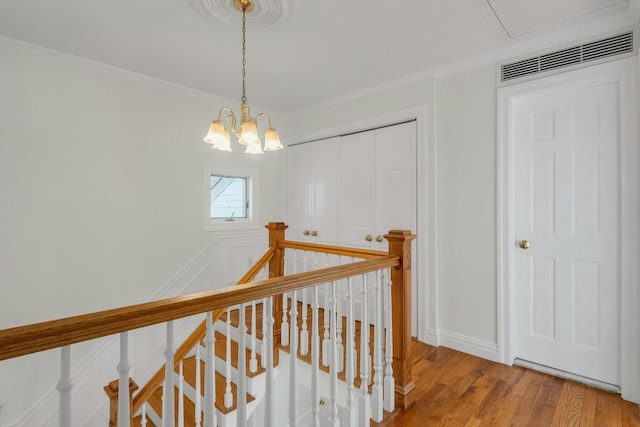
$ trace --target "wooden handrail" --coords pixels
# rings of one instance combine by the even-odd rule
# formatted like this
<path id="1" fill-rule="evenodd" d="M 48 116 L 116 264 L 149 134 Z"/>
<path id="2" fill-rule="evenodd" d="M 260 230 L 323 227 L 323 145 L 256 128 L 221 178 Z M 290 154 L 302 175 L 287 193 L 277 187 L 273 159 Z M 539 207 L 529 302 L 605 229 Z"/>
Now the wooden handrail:
<path id="1" fill-rule="evenodd" d="M 378 251 L 360 248 L 351 248 L 336 246 L 303 242 L 285 240 L 285 241 L 280 242 L 280 246 L 284 248 L 309 251 L 345 256 L 351 256 L 349 257 L 368 259 L 387 256 L 389 252 Z"/>
<path id="2" fill-rule="evenodd" d="M 400 256 L 385 256 L 339 266 L 246 284 L 242 284 L 224 289 L 171 298 L 45 322 L 0 330 L 0 361 L 50 349 L 98 338 L 198 314 L 272 296 L 307 287 L 400 265 Z"/>
<path id="3" fill-rule="evenodd" d="M 163 365 L 140 390 L 133 399 L 132 413 L 136 413 L 162 383 L 164 380 L 166 370 Z M 177 349 L 174 356 L 174 369 L 184 359 L 195 345 L 204 338 L 206 330 L 206 320 L 201 323 Z M 237 283 L 242 284 L 251 282 L 273 257 L 276 249 L 271 246 L 265 253 L 245 274 Z M 227 308 L 223 308 L 214 311 L 212 317 L 212 322 L 215 323 L 224 313 Z"/>

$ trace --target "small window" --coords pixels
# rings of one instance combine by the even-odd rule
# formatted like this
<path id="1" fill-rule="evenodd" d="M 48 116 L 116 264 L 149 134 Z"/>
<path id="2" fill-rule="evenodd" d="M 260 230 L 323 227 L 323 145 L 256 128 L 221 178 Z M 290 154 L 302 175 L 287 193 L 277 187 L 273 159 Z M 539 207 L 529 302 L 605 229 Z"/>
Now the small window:
<path id="1" fill-rule="evenodd" d="M 239 218 L 246 219 L 248 207 L 247 192 L 247 177 L 236 177 L 212 175 L 210 189 L 211 193 L 210 214 L 210 218 L 215 219 L 224 219 L 231 221 Z"/>
<path id="2" fill-rule="evenodd" d="M 204 172 L 204 227 L 206 231 L 244 229 L 258 227 L 258 214 L 257 207 L 252 201 L 258 193 L 258 174 L 256 170 L 234 169 L 223 169 L 210 165 L 205 165 Z"/>

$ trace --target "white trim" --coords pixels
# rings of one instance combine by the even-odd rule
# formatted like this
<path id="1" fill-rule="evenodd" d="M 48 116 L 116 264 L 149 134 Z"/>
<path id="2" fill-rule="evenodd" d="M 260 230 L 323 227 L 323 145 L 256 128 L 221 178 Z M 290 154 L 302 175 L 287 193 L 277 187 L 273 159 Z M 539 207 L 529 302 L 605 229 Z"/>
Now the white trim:
<path id="1" fill-rule="evenodd" d="M 426 338 L 424 342 L 430 345 L 437 347 L 441 345 L 440 334 L 441 333 L 437 330 L 438 329 L 428 328 L 426 332 Z"/>
<path id="2" fill-rule="evenodd" d="M 427 255 L 428 259 L 431 263 L 431 267 L 432 275 L 431 279 L 433 295 L 433 302 L 427 304 L 427 308 L 433 311 L 434 325 L 427 324 L 427 327 L 435 332 L 433 345 L 440 346 L 440 286 L 441 282 L 439 258 L 441 251 L 439 208 L 439 177 L 438 154 L 439 141 L 438 132 L 438 123 L 439 99 L 438 82 L 440 75 L 438 70 L 433 82 L 433 116 L 432 147 L 433 151 L 431 163 L 427 157 L 426 166 L 431 168 L 433 172 L 430 177 L 432 180 L 431 186 L 433 193 L 432 197 L 426 199 L 431 201 L 432 208 L 425 210 L 429 215 L 430 234 L 433 238 L 431 256 Z"/>
<path id="3" fill-rule="evenodd" d="M 488 360 L 496 362 L 497 360 L 498 353 L 496 344 L 492 342 L 483 340 L 444 330 L 439 330 L 440 341 L 440 345 L 449 348 Z"/>
<path id="4" fill-rule="evenodd" d="M 598 21 L 598 25 L 587 24 L 572 28 L 565 28 L 561 26 L 559 30 L 545 32 L 541 36 L 531 37 L 524 37 L 524 40 L 518 42 L 511 40 L 508 46 L 488 52 L 484 54 L 450 64 L 437 66 L 404 76 L 390 81 L 353 92 L 299 109 L 281 114 L 282 118 L 288 120 L 300 116 L 337 106 L 352 101 L 420 83 L 430 79 L 459 73 L 487 65 L 509 60 L 513 58 L 531 56 L 560 46 L 577 44 L 583 41 L 598 38 L 604 34 L 611 34 L 632 29 L 638 33 L 638 21 L 636 10 L 640 10 L 639 7 L 630 9 L 629 13 L 617 15 L 602 21 Z"/>
<path id="5" fill-rule="evenodd" d="M 252 168 L 221 168 L 212 163 L 207 162 L 204 164 L 203 179 L 203 222 L 205 231 L 233 231 L 258 229 L 264 225 L 261 222 L 259 205 L 258 201 L 260 198 L 260 174 L 258 169 Z M 211 207 L 211 193 L 210 189 L 211 183 L 210 179 L 212 175 L 243 178 L 247 179 L 246 199 L 248 203 L 246 217 L 242 218 L 238 218 L 231 221 L 224 219 L 214 219 L 210 217 Z"/>
<path id="6" fill-rule="evenodd" d="M 513 325 L 515 321 L 513 294 L 512 288 L 514 281 L 512 264 L 515 256 L 514 211 L 514 154 L 509 145 L 513 105 L 516 99 L 534 93 L 538 95 L 559 90 L 559 86 L 565 89 L 583 87 L 587 84 L 614 82 L 619 86 L 620 136 L 620 243 L 621 303 L 620 307 L 621 365 L 621 382 L 622 398 L 633 401 L 639 400 L 640 365 L 640 351 L 638 347 L 638 273 L 637 269 L 638 253 L 638 232 L 637 133 L 636 125 L 637 113 L 637 58 L 628 58 L 498 89 L 497 194 L 497 275 L 498 361 L 511 365 L 516 356 L 515 345 L 516 340 Z"/>
<path id="7" fill-rule="evenodd" d="M 326 109 L 342 104 L 369 96 L 387 92 L 397 89 L 420 83 L 434 77 L 437 67 L 433 67 L 428 69 L 407 75 L 356 91 L 350 92 L 340 96 L 289 112 L 283 114 L 283 119 L 289 119 Z"/>
<path id="8" fill-rule="evenodd" d="M 428 250 L 428 241 L 431 231 L 436 228 L 435 223 L 436 202 L 435 194 L 431 194 L 432 183 L 428 181 L 433 177 L 427 173 L 434 170 L 435 158 L 429 158 L 428 154 L 434 150 L 430 145 L 433 141 L 428 136 L 428 112 L 426 103 L 416 106 L 355 121 L 284 138 L 286 146 L 300 143 L 327 138 L 351 132 L 366 130 L 382 126 L 416 119 L 417 161 L 417 184 L 416 188 L 417 196 L 417 230 L 414 231 L 417 236 L 416 249 L 418 271 L 417 276 L 419 282 L 416 287 L 418 291 L 417 300 L 418 316 L 416 336 L 420 341 L 427 342 L 428 336 L 429 291 L 434 284 L 429 282 L 429 274 L 435 267 L 435 254 Z M 283 205 L 286 209 L 286 189 L 283 183 Z"/>
<path id="9" fill-rule="evenodd" d="M 135 80 L 180 92 L 184 94 L 207 100 L 220 106 L 235 106 L 239 107 L 238 101 L 196 89 L 129 70 L 83 57 L 52 49 L 15 39 L 6 36 L 0 35 L 0 43 L 32 52 L 37 54 L 51 56 L 75 63 L 89 68 L 107 73 L 131 80 Z M 273 122 L 279 122 L 282 118 L 282 114 L 256 105 L 252 105 L 253 108 L 264 112 L 270 115 Z"/>

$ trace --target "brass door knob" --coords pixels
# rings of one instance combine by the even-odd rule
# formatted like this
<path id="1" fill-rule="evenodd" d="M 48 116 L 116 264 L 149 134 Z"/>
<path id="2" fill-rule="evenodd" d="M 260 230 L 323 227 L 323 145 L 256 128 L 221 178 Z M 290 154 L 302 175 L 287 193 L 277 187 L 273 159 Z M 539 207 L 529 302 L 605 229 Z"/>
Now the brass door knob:
<path id="1" fill-rule="evenodd" d="M 369 234 L 365 236 L 365 240 L 369 242 L 371 242 L 373 240 L 373 236 L 370 234 Z"/>
<path id="2" fill-rule="evenodd" d="M 377 235 L 379 236 L 376 236 L 375 240 L 378 242 L 383 242 L 383 236 L 381 235 Z"/>
<path id="3" fill-rule="evenodd" d="M 314 231 L 311 232 L 311 236 L 318 236 L 318 232 L 314 230 Z"/>
<path id="4" fill-rule="evenodd" d="M 308 236 L 310 235 L 310 231 L 308 230 L 304 230 L 303 233 L 304 236 Z"/>
<path id="5" fill-rule="evenodd" d="M 523 249 L 528 249 L 530 246 L 529 242 L 526 240 L 521 240 L 519 243 L 519 247 Z"/>

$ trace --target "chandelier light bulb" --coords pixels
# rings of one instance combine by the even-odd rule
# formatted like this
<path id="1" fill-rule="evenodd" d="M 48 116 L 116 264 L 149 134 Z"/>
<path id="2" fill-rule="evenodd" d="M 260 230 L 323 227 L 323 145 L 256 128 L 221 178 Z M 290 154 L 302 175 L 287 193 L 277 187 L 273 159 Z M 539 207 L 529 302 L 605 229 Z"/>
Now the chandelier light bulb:
<path id="1" fill-rule="evenodd" d="M 282 149 L 283 147 L 280 141 L 279 136 L 277 132 L 273 127 L 268 127 L 265 132 L 265 136 L 264 151 L 273 151 Z"/>
<path id="2" fill-rule="evenodd" d="M 263 154 L 263 151 L 260 143 L 258 139 L 258 143 L 247 145 L 245 152 L 247 154 Z"/>
<path id="3" fill-rule="evenodd" d="M 208 132 L 204 139 L 205 142 L 211 144 L 212 148 L 223 151 L 231 151 L 230 144 L 230 137 L 229 133 L 225 128 L 223 124 L 220 120 L 214 120 L 211 124 Z"/>
<path id="4" fill-rule="evenodd" d="M 240 144 L 249 146 L 261 143 L 260 138 L 258 136 L 257 124 L 255 119 L 251 119 L 242 122 L 240 136 L 238 140 Z"/>

